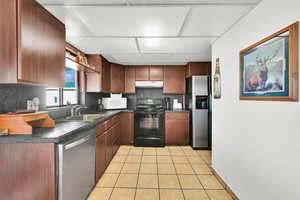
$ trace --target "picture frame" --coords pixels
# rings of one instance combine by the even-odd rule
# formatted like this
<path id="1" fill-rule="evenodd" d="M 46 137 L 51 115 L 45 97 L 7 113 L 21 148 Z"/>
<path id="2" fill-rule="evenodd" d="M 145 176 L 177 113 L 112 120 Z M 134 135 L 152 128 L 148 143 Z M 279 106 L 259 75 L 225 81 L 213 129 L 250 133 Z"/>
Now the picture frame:
<path id="1" fill-rule="evenodd" d="M 274 101 L 298 101 L 298 65 L 299 21 L 250 46 L 240 51 L 240 100 Z"/>

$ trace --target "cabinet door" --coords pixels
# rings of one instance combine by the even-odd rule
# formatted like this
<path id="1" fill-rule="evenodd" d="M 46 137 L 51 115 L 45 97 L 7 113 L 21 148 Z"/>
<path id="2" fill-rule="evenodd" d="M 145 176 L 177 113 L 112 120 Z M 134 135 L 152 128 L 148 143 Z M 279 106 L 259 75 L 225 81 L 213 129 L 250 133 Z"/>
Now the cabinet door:
<path id="1" fill-rule="evenodd" d="M 104 172 L 106 168 L 106 144 L 105 135 L 103 134 L 96 138 L 96 182 L 98 181 Z"/>
<path id="2" fill-rule="evenodd" d="M 149 79 L 149 66 L 136 66 L 136 81 L 148 81 Z"/>
<path id="3" fill-rule="evenodd" d="M 135 67 L 133 66 L 126 66 L 125 69 L 125 90 L 124 92 L 128 94 L 134 94 L 135 92 L 135 74 L 136 76 Z"/>
<path id="4" fill-rule="evenodd" d="M 17 13 L 16 6 L 17 2 L 13 0 L 2 0 L 0 8 L 0 22 L 1 26 L 0 33 L 0 42 L 1 46 L 0 57 L 0 83 L 17 83 L 17 39 L 16 41 L 17 35 Z"/>
<path id="5" fill-rule="evenodd" d="M 56 192 L 56 162 L 55 155 L 56 151 L 55 144 L 51 143 L 10 143 L 4 144 L 3 142 L 0 146 L 0 156 L 3 161 L 0 165 L 0 174 L 1 178 L 0 185 L 0 199 L 3 200 L 56 200 L 57 193 Z"/>
<path id="6" fill-rule="evenodd" d="M 120 141 L 122 145 L 131 145 L 133 144 L 134 136 L 134 113 L 132 112 L 121 113 L 121 123 L 120 140 L 122 141 Z"/>
<path id="7" fill-rule="evenodd" d="M 123 93 L 124 91 L 124 83 L 125 81 L 124 70 L 123 66 L 122 66 L 118 64 L 111 64 L 111 92 L 114 93 Z"/>
<path id="8" fill-rule="evenodd" d="M 211 62 L 189 62 L 186 68 L 186 77 L 188 78 L 192 76 L 203 75 L 211 75 Z"/>
<path id="9" fill-rule="evenodd" d="M 165 66 L 164 69 L 164 84 L 163 93 L 168 94 L 185 94 L 186 85 L 185 78 L 185 66 Z"/>
<path id="10" fill-rule="evenodd" d="M 153 81 L 162 81 L 163 79 L 163 74 L 164 74 L 163 70 L 163 66 L 150 66 L 150 80 Z"/>
<path id="11" fill-rule="evenodd" d="M 86 74 L 86 92 L 101 92 L 101 75 L 102 74 L 93 72 L 89 72 L 87 73 Z"/>
<path id="12" fill-rule="evenodd" d="M 19 46 L 20 50 L 19 54 L 18 77 L 19 81 L 32 82 L 38 83 L 38 74 L 40 70 L 38 64 L 38 60 L 40 52 L 41 38 L 39 26 L 42 23 L 38 23 L 42 20 L 37 18 L 37 3 L 32 0 L 19 0 L 18 2 L 19 18 L 18 16 L 19 22 L 18 26 L 19 34 L 19 42 L 20 42 Z"/>
<path id="13" fill-rule="evenodd" d="M 112 143 L 113 145 L 112 140 L 113 142 L 112 133 L 112 128 L 111 128 L 104 133 L 105 137 L 106 149 L 106 157 L 105 155 L 106 161 L 106 165 L 107 167 L 112 159 L 113 155 Z"/>
<path id="14" fill-rule="evenodd" d="M 166 136 L 166 144 L 169 145 L 187 145 L 188 143 L 189 133 L 189 129 L 188 120 L 166 120 L 165 128 Z"/>
<path id="15" fill-rule="evenodd" d="M 115 154 L 118 150 L 120 143 L 119 139 L 120 135 L 120 126 L 121 124 L 119 120 L 112 128 L 113 130 L 113 144 L 112 148 L 113 154 L 114 156 Z"/>
<path id="16" fill-rule="evenodd" d="M 42 84 L 51 87 L 64 87 L 65 53 L 65 26 L 34 0 L 18 0 L 19 10 L 19 53 L 18 76 L 19 82 L 28 82 Z"/>
<path id="17" fill-rule="evenodd" d="M 102 57 L 101 74 L 101 88 L 102 92 L 110 92 L 111 90 L 111 68 L 110 64 L 106 59 Z"/>
<path id="18" fill-rule="evenodd" d="M 100 73 L 101 71 L 101 56 L 96 54 L 89 54 L 91 55 L 87 55 L 87 58 L 88 64 L 98 72 Z"/>

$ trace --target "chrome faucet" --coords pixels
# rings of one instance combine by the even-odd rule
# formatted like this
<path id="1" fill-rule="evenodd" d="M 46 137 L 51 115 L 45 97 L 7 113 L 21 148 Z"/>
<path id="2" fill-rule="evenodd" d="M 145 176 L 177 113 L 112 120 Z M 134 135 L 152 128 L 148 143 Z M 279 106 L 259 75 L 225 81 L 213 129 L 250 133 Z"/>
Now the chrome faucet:
<path id="1" fill-rule="evenodd" d="M 81 114 L 81 109 L 87 109 L 88 107 L 84 105 L 81 105 L 75 108 L 75 116 L 80 116 Z"/>
<path id="2" fill-rule="evenodd" d="M 75 106 L 71 106 L 71 117 L 77 116 L 76 115 L 76 109 L 80 107 L 80 105 L 73 105 Z"/>

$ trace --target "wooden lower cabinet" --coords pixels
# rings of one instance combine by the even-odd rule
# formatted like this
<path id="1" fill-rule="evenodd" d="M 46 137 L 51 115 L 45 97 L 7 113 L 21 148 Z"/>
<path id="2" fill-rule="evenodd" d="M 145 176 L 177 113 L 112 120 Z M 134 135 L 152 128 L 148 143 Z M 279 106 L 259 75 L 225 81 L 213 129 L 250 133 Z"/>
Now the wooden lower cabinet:
<path id="1" fill-rule="evenodd" d="M 175 113 L 169 112 L 171 113 L 166 113 L 165 122 L 165 131 L 166 141 L 166 145 L 188 145 L 189 143 L 189 113 L 179 113 L 173 112 Z"/>
<path id="2" fill-rule="evenodd" d="M 7 144 L 0 144 L 0 156 L 2 161 L 0 165 L 0 199 L 7 200 L 56 200 L 56 173 L 55 144 L 51 143 L 9 143 Z"/>
<path id="3" fill-rule="evenodd" d="M 99 136 L 97 136 L 96 141 L 96 181 L 98 181 L 100 179 L 106 168 L 106 162 L 104 162 L 106 159 L 106 136 L 107 135 L 103 134 Z"/>
<path id="4" fill-rule="evenodd" d="M 118 114 L 110 119 L 97 125 L 96 129 L 97 133 L 96 146 L 96 182 L 100 179 L 106 169 L 114 156 L 118 150 L 120 146 L 121 130 L 121 114 Z"/>
<path id="5" fill-rule="evenodd" d="M 111 128 L 109 130 L 104 133 L 105 134 L 106 144 L 106 154 L 105 159 L 106 157 L 105 161 L 107 167 L 108 166 L 110 162 L 111 161 L 113 156 L 112 141 L 113 136 L 112 135 L 113 132 Z"/>
<path id="6" fill-rule="evenodd" d="M 121 128 L 120 143 L 123 145 L 131 145 L 133 144 L 134 136 L 134 113 L 132 112 L 126 112 L 121 114 Z"/>

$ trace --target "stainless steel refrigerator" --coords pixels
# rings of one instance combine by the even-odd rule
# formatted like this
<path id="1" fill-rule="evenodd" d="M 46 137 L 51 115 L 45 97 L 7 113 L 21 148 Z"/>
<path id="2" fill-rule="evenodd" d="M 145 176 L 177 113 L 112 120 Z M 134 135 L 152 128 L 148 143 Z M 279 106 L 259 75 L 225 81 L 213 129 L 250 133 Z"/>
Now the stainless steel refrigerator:
<path id="1" fill-rule="evenodd" d="M 187 80 L 186 108 L 190 110 L 190 140 L 191 146 L 195 149 L 211 149 L 211 84 L 210 80 L 211 80 L 210 76 L 193 76 Z"/>

